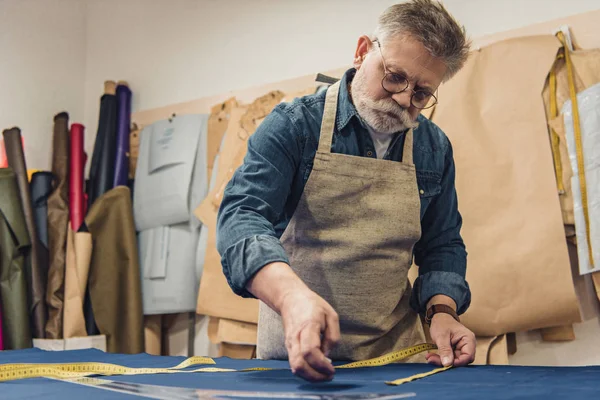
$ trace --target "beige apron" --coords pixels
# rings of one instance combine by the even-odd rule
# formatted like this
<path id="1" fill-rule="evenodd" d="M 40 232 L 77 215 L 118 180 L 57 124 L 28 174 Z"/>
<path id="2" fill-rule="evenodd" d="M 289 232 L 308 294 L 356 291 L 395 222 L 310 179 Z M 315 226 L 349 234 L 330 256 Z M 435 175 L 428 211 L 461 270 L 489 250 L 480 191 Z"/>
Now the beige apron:
<path id="1" fill-rule="evenodd" d="M 412 161 L 412 129 L 407 134 L 403 151 L 404 161 L 399 162 L 331 153 L 331 147 L 335 124 L 339 82 L 328 88 L 318 148 L 314 161 L 314 166 L 296 210 L 281 240 L 290 260 L 291 267 L 307 286 L 326 300 L 339 313 L 341 341 L 329 356 L 335 360 L 363 360 L 426 341 L 420 317 L 408 306 L 411 290 L 407 275 L 412 263 L 413 246 L 420 237 L 420 205 L 415 168 Z M 257 346 L 257 357 L 271 359 L 288 359 L 281 317 L 260 301 Z M 419 357 L 410 361 L 425 361 Z"/>

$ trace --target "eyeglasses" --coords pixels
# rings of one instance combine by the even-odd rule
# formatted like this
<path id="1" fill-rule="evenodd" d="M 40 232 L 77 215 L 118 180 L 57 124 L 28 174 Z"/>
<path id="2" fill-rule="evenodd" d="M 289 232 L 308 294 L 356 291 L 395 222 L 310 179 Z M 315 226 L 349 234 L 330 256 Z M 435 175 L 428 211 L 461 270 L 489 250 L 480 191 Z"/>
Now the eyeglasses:
<path id="1" fill-rule="evenodd" d="M 409 80 L 404 75 L 391 72 L 387 69 L 379 41 L 375 39 L 372 41 L 377 43 L 382 60 L 384 69 L 384 76 L 382 79 L 382 86 L 385 91 L 391 94 L 396 94 L 405 91 L 409 86 Z M 411 90 L 412 91 L 411 100 L 411 105 L 419 109 L 427 109 L 432 107 L 437 104 L 437 97 L 428 91 L 424 90 Z"/>

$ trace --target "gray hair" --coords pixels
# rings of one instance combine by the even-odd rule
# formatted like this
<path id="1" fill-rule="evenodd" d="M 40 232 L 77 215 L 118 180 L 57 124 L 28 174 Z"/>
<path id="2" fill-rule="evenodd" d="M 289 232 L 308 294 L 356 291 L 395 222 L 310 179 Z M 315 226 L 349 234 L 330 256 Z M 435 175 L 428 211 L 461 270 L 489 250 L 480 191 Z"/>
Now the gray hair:
<path id="1" fill-rule="evenodd" d="M 448 80 L 462 68 L 468 58 L 470 46 L 470 42 L 466 36 L 464 29 L 445 8 L 440 2 L 431 0 L 413 0 L 394 5 L 386 9 L 379 18 L 377 27 L 374 36 L 383 42 L 391 37 L 400 36 L 409 36 L 420 42 L 433 57 L 442 59 L 447 67 L 447 71 L 443 81 Z"/>

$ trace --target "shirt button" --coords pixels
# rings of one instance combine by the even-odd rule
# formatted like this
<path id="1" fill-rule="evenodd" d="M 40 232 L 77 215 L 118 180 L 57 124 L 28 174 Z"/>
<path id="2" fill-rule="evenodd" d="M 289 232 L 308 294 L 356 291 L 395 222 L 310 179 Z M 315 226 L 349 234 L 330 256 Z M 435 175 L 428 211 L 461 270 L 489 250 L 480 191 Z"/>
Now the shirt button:
<path id="1" fill-rule="evenodd" d="M 421 189 L 419 192 L 422 196 L 424 194 L 424 190 Z"/>
<path id="2" fill-rule="evenodd" d="M 373 154 L 373 152 L 371 151 L 367 151 L 367 156 L 371 157 Z"/>

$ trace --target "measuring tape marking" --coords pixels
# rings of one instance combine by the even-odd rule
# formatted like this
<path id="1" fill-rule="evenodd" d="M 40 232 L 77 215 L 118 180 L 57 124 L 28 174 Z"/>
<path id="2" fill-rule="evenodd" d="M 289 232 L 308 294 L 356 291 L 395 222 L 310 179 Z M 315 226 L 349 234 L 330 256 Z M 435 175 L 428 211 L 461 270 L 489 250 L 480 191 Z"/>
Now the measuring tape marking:
<path id="1" fill-rule="evenodd" d="M 114 375 L 129 375 L 183 373 L 237 372 L 251 372 L 277 370 L 276 368 L 258 367 L 247 368 L 239 370 L 219 367 L 204 367 L 191 370 L 183 370 L 188 367 L 202 364 L 207 365 L 217 365 L 213 358 L 195 356 L 187 359 L 176 366 L 163 368 L 141 368 L 127 367 L 116 364 L 92 362 L 45 364 L 8 364 L 0 365 L 0 382 L 22 379 L 41 377 L 64 379 L 87 377 L 93 375 L 109 376 Z M 376 358 L 353 362 L 334 367 L 338 369 L 344 369 L 381 366 L 399 361 L 427 350 L 432 350 L 438 348 L 434 345 L 425 343 L 399 350 Z"/>

